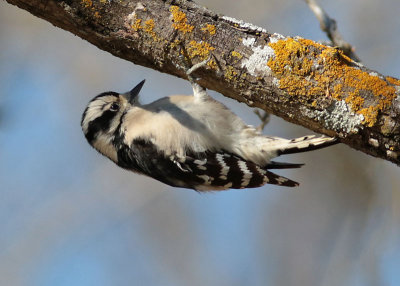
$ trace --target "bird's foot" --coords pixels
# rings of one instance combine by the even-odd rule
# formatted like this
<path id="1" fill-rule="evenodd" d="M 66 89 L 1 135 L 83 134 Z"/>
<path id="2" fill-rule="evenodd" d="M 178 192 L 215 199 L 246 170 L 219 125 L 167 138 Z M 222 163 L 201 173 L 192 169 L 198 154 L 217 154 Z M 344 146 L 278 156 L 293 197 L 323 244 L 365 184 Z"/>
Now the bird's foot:
<path id="1" fill-rule="evenodd" d="M 255 108 L 254 113 L 257 115 L 261 122 L 259 126 L 256 127 L 256 130 L 260 132 L 262 132 L 265 126 L 269 123 L 270 119 L 270 114 L 264 111 L 260 112 L 257 108 L 256 110 Z"/>

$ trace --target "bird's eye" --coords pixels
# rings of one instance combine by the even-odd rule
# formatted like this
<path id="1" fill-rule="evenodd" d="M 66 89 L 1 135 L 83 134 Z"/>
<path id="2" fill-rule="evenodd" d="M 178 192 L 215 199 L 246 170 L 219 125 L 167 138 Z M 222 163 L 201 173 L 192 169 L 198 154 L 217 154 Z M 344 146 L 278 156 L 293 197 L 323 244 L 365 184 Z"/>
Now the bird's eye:
<path id="1" fill-rule="evenodd" d="M 114 102 L 115 103 L 112 103 L 110 107 L 110 111 L 118 111 L 120 107 L 119 104 Z"/>

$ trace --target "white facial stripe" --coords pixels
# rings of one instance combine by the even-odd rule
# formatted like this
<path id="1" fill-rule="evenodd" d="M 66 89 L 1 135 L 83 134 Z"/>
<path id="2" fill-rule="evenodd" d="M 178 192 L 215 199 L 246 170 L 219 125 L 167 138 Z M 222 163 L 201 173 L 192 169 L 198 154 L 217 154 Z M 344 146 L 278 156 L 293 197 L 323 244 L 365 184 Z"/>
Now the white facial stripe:
<path id="1" fill-rule="evenodd" d="M 82 127 L 84 131 L 88 130 L 89 123 L 99 117 L 103 114 L 105 108 L 111 104 L 111 103 L 116 101 L 116 97 L 114 96 L 103 96 L 101 97 L 96 99 L 89 103 L 86 111 L 84 119 L 82 123 Z"/>

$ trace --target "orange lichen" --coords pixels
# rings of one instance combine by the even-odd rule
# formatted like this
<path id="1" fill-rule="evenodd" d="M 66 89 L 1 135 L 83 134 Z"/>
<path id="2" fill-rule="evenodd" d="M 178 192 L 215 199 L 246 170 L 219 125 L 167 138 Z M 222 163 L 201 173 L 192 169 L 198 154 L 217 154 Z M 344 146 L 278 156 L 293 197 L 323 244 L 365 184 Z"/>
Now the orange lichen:
<path id="1" fill-rule="evenodd" d="M 134 23 L 131 25 L 131 28 L 136 31 L 137 31 L 142 28 L 141 23 L 142 19 L 135 19 Z"/>
<path id="2" fill-rule="evenodd" d="M 178 6 L 176 6 L 172 5 L 169 9 L 172 15 L 172 17 L 173 25 L 172 23 L 173 28 L 182 32 L 185 34 L 187 33 L 191 33 L 194 28 L 195 27 L 187 23 L 187 18 L 185 13 L 181 11 L 180 10 Z"/>
<path id="3" fill-rule="evenodd" d="M 175 39 L 174 42 L 170 43 L 170 48 L 174 48 L 181 44 L 181 41 L 177 39 Z"/>
<path id="4" fill-rule="evenodd" d="M 274 49 L 275 57 L 269 60 L 268 65 L 271 69 L 279 78 L 279 86 L 283 89 L 287 91 L 289 95 L 303 97 L 307 103 L 309 98 L 314 98 L 322 94 L 328 94 L 338 100 L 345 100 L 351 107 L 354 112 L 364 116 L 364 123 L 368 126 L 372 126 L 376 123 L 379 112 L 389 107 L 396 96 L 394 87 L 387 82 L 398 82 L 393 80 L 384 80 L 375 74 L 371 74 L 356 67 L 351 60 L 338 49 L 321 45 L 310 40 L 289 38 L 268 44 Z M 360 91 L 373 95 L 373 102 L 365 103 L 365 99 L 361 96 Z"/>
<path id="5" fill-rule="evenodd" d="M 188 54 L 190 58 L 193 58 L 197 56 L 200 57 L 201 60 L 204 60 L 209 56 L 210 52 L 211 51 L 215 49 L 215 48 L 210 45 L 209 43 L 205 42 L 197 42 L 193 40 L 189 42 Z"/>
<path id="6" fill-rule="evenodd" d="M 135 31 L 139 31 L 141 29 L 152 37 L 154 41 L 159 41 L 160 39 L 157 35 L 155 31 L 154 32 L 155 23 L 153 19 L 149 19 L 145 21 L 144 22 L 142 26 L 142 19 L 137 18 L 135 17 L 133 21 L 132 19 L 133 24 L 131 24 L 131 28 Z"/>
<path id="7" fill-rule="evenodd" d="M 351 105 L 354 111 L 355 110 L 361 110 L 364 104 L 365 99 L 357 95 L 359 93 L 357 92 L 350 92 L 346 98 L 345 101 L 346 103 Z M 341 99 L 337 98 L 337 94 L 334 94 L 335 98 L 339 99 L 339 100 Z"/>
<path id="8" fill-rule="evenodd" d="M 227 66 L 226 69 L 224 76 L 225 78 L 230 80 L 235 79 L 233 78 L 237 76 L 237 72 L 235 70 L 232 66 Z"/>
<path id="9" fill-rule="evenodd" d="M 216 70 L 218 67 L 216 62 L 214 62 L 216 61 L 212 59 L 208 61 L 207 65 L 212 69 Z"/>
<path id="10" fill-rule="evenodd" d="M 397 79 L 389 76 L 385 78 L 387 79 L 386 80 L 390 83 L 394 85 L 400 86 L 400 79 Z"/>
<path id="11" fill-rule="evenodd" d="M 207 23 L 205 27 L 201 28 L 201 30 L 209 33 L 210 35 L 214 35 L 216 33 L 216 29 L 215 25 L 212 25 Z"/>
<path id="12" fill-rule="evenodd" d="M 243 57 L 243 55 L 238 52 L 234 51 L 232 51 L 231 54 L 232 56 L 238 58 L 238 59 L 242 59 Z"/>
<path id="13" fill-rule="evenodd" d="M 153 29 L 154 29 L 155 24 L 153 19 L 149 19 L 144 22 L 144 25 L 143 30 L 149 34 L 153 39 L 153 40 L 157 41 L 159 39 Z"/>
<path id="14" fill-rule="evenodd" d="M 81 2 L 83 6 L 84 4 L 85 8 L 92 7 L 93 3 L 92 0 L 82 0 Z"/>
<path id="15" fill-rule="evenodd" d="M 149 33 L 153 32 L 153 30 L 155 23 L 154 25 L 154 20 L 152 19 L 148 19 L 150 20 L 146 20 L 144 23 L 144 30 Z"/>
<path id="16" fill-rule="evenodd" d="M 364 122 L 368 124 L 366 125 L 372 127 L 375 123 L 376 122 L 379 111 L 379 107 L 377 106 L 370 106 L 365 108 L 364 108 L 357 111 L 358 114 L 362 114 L 364 117 Z"/>

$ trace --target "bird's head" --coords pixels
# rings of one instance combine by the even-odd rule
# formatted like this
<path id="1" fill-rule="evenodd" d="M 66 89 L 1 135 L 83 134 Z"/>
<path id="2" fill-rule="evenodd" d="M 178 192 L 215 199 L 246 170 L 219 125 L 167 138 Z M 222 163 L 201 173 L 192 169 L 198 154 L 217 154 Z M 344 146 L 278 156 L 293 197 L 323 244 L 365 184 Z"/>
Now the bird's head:
<path id="1" fill-rule="evenodd" d="M 143 80 L 130 91 L 124 94 L 120 94 L 115 92 L 105 92 L 100 94 L 91 100 L 85 110 L 82 116 L 81 125 L 84 134 L 90 145 L 91 145 L 101 153 L 116 162 L 116 151 L 113 145 L 113 139 L 114 139 L 122 118 L 125 112 L 137 103 L 138 95 L 145 81 Z"/>

